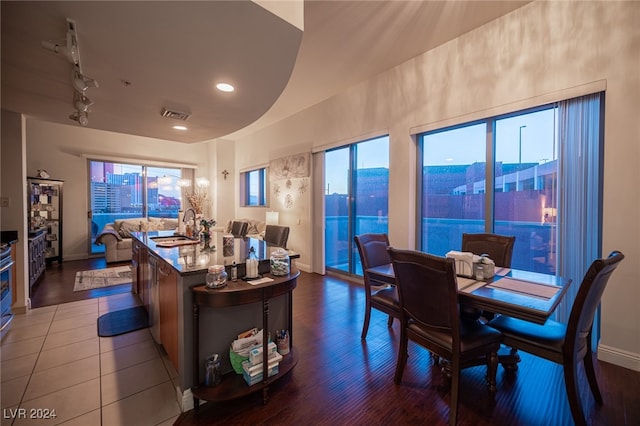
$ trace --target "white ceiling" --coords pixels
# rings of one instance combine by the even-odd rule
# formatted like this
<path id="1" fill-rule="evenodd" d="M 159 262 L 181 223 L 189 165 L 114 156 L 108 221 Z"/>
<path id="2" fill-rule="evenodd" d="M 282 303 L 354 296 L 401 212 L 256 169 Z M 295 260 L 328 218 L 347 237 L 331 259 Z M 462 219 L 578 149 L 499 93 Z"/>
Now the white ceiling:
<path id="1" fill-rule="evenodd" d="M 70 62 L 40 46 L 43 40 L 63 40 L 66 30 L 66 17 L 76 20 L 82 68 L 85 75 L 99 81 L 99 88 L 88 88 L 87 94 L 94 102 L 90 110 L 88 127 L 92 128 L 190 143 L 228 136 L 237 137 L 278 121 L 522 6 L 528 1 L 307 1 L 304 5 L 304 33 L 250 1 L 221 1 L 61 2 L 1 1 L 2 108 L 47 121 L 71 125 L 79 125 L 68 117 L 73 112 Z M 186 123 L 190 130 L 182 133 L 171 128 L 178 121 L 160 117 L 163 106 L 192 114 Z M 212 85 L 221 80 L 232 82 L 238 89 L 232 94 L 219 93 Z"/>

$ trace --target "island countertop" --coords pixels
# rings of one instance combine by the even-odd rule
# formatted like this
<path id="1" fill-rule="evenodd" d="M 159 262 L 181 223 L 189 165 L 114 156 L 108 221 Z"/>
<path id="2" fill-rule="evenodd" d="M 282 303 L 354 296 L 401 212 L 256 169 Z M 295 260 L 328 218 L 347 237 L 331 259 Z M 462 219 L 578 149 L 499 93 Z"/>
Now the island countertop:
<path id="1" fill-rule="evenodd" d="M 148 250 L 163 260 L 173 268 L 181 275 L 205 274 L 209 266 L 218 265 L 224 265 L 228 273 L 234 261 L 238 267 L 238 277 L 244 276 L 244 265 L 251 248 L 253 248 L 260 262 L 259 273 L 268 272 L 268 263 L 272 253 L 281 248 L 259 239 L 246 237 L 234 239 L 232 235 L 215 232 L 208 242 L 200 241 L 173 247 L 164 247 L 160 242 L 162 238 L 174 236 L 174 231 L 154 231 L 145 233 L 139 232 L 132 233 L 133 238 L 137 240 L 148 248 Z M 222 247 L 226 236 L 233 242 L 233 246 Z M 290 258 L 295 259 L 300 255 L 288 249 Z"/>

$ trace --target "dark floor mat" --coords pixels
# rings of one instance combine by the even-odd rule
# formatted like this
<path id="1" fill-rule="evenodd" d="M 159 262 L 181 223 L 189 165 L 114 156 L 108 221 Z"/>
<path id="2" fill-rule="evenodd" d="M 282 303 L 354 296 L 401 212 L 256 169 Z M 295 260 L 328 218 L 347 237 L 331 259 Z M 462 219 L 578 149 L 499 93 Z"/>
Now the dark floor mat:
<path id="1" fill-rule="evenodd" d="M 97 321 L 98 332 L 98 336 L 103 337 L 107 337 L 114 336 L 130 332 L 149 327 L 148 316 L 146 309 L 142 306 L 139 306 L 131 308 L 110 312 L 99 317 Z"/>

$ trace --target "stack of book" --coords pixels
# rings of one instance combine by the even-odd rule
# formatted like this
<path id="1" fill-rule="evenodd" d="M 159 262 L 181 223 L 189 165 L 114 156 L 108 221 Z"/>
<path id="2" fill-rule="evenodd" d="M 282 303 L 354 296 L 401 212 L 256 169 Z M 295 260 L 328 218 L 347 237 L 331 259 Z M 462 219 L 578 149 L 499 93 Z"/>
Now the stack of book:
<path id="1" fill-rule="evenodd" d="M 259 346 L 250 351 L 248 360 L 242 362 L 243 376 L 249 386 L 261 382 L 263 379 L 263 347 Z M 282 359 L 282 355 L 277 352 L 277 345 L 273 342 L 268 343 L 268 378 L 278 373 L 279 364 Z"/>

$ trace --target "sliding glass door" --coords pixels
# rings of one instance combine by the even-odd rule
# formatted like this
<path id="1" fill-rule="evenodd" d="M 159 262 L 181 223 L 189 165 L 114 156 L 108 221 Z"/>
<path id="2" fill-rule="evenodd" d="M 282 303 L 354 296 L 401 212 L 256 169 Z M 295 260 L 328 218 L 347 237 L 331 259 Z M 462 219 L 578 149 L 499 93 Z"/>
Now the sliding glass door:
<path id="1" fill-rule="evenodd" d="M 388 196 L 389 174 L 389 137 L 385 136 L 328 151 L 325 154 L 325 265 L 329 269 L 350 274 L 362 275 L 362 268 L 353 237 L 365 233 L 388 233 Z"/>
<path id="2" fill-rule="evenodd" d="M 95 244 L 95 238 L 107 223 L 112 223 L 117 219 L 122 219 L 138 217 L 166 217 L 177 218 L 182 202 L 181 189 L 178 185 L 178 181 L 181 177 L 181 169 L 177 168 L 152 167 L 138 164 L 115 163 L 111 162 L 89 160 L 89 177 L 91 234 L 91 254 L 104 253 L 104 246 Z"/>

